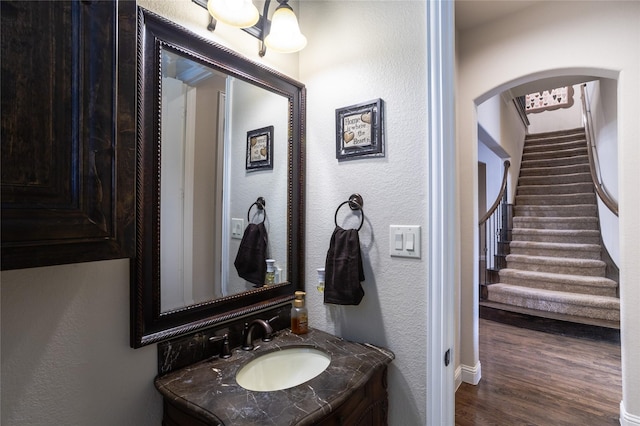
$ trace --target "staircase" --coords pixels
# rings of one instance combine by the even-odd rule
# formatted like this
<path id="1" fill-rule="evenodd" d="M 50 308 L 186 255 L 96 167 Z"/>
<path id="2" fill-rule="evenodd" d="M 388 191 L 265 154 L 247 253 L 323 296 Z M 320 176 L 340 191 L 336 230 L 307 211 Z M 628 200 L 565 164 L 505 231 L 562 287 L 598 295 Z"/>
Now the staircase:
<path id="1" fill-rule="evenodd" d="M 507 310 L 580 323 L 601 325 L 617 328 L 619 321 L 618 283 L 606 277 L 607 264 L 602 260 L 602 248 L 597 213 L 596 196 L 591 178 L 584 128 L 572 130 L 528 135 L 525 142 L 518 185 L 515 199 L 512 236 L 510 251 L 506 258 L 507 267 L 499 271 L 499 283 L 488 285 L 487 302 Z"/>

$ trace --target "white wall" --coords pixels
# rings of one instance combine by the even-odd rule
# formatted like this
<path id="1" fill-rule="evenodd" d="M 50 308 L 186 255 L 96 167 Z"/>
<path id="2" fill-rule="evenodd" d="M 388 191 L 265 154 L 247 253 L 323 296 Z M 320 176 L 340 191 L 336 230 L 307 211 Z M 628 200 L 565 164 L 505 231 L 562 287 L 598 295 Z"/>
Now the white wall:
<path id="1" fill-rule="evenodd" d="M 477 361 L 477 326 L 466 312 L 477 310 L 476 274 L 474 268 L 477 255 L 475 229 L 476 213 L 474 196 L 471 192 L 476 186 L 476 105 L 507 88 L 552 75 L 590 75 L 618 79 L 618 172 L 620 211 L 620 269 L 623 387 L 623 402 L 621 412 L 625 421 L 639 423 L 640 415 L 640 345 L 638 326 L 640 322 L 640 289 L 637 278 L 640 274 L 640 223 L 637 212 L 640 207 L 640 192 L 636 189 L 640 178 L 638 163 L 640 156 L 640 110 L 637 102 L 640 76 L 640 3 L 636 2 L 543 2 L 502 20 L 458 34 L 458 108 L 457 112 L 459 183 L 461 222 L 461 364 L 472 365 Z"/>
<path id="2" fill-rule="evenodd" d="M 2 408 L 0 423 L 7 426 L 14 425 L 157 425 L 161 422 L 162 400 L 152 384 L 157 371 L 156 345 L 134 350 L 129 348 L 129 260 L 117 260 L 1 272 Z M 207 11 L 189 0 L 138 0 L 139 5 L 171 19 L 199 34 L 231 48 L 255 61 L 260 62 L 295 78 L 298 72 L 298 55 L 269 54 L 262 60 L 258 55 L 258 41 L 242 31 L 219 24 L 214 35 L 205 29 L 209 21 Z"/>
<path id="3" fill-rule="evenodd" d="M 308 90 L 307 129 L 306 281 L 310 325 L 349 339 L 376 344 L 390 349 L 397 355 L 389 370 L 390 425 L 417 425 L 426 423 L 426 296 L 428 271 L 425 252 L 420 260 L 389 257 L 389 224 L 422 225 L 425 231 L 427 187 L 430 172 L 427 168 L 426 99 L 426 7 L 424 2 L 341 1 L 337 2 L 301 2 L 301 17 L 309 44 L 300 54 L 300 77 Z M 323 267 L 334 225 L 334 212 L 339 205 L 353 193 L 360 193 L 364 200 L 365 223 L 360 233 L 365 279 L 363 286 L 366 295 L 359 306 L 343 306 L 323 305 L 323 295 L 315 290 L 316 268 Z M 338 162 L 335 156 L 335 109 L 371 100 L 381 98 L 385 101 L 386 157 Z M 422 247 L 424 251 L 429 236 L 422 233 Z M 339 218 L 351 217 L 347 209 L 340 212 Z M 345 227 L 357 226 L 357 220 L 341 224 Z"/>
<path id="4" fill-rule="evenodd" d="M 599 81 L 595 81 L 587 84 L 586 90 L 588 95 L 593 122 L 597 155 L 599 167 L 599 175 L 606 190 L 614 201 L 619 201 L 618 177 L 617 93 L 617 81 L 610 79 L 603 79 Z M 619 220 L 598 197 L 598 208 L 603 241 L 613 260 L 619 265 L 620 261 Z"/>
<path id="5" fill-rule="evenodd" d="M 2 318 L 2 425 L 159 425 L 161 420 L 161 399 L 153 384 L 157 369 L 157 357 L 155 345 L 135 350 L 129 347 L 129 260 L 113 260 L 108 261 L 9 271 L 2 272 L 1 314 Z"/>

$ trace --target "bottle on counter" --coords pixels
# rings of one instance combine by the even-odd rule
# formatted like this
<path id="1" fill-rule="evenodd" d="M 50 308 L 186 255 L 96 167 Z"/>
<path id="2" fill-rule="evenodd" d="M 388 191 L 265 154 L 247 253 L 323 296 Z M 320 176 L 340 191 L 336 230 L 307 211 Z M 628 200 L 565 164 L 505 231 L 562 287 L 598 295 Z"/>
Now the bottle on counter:
<path id="1" fill-rule="evenodd" d="M 325 268 L 318 268 L 317 271 L 318 277 L 317 290 L 322 293 L 324 292 L 325 282 Z"/>
<path id="2" fill-rule="evenodd" d="M 306 293 L 302 291 L 295 291 L 295 298 L 291 312 L 291 329 L 292 333 L 297 334 L 304 334 L 308 332 L 308 312 L 305 303 L 304 297 Z"/>
<path id="3" fill-rule="evenodd" d="M 266 259 L 266 263 L 267 267 L 265 278 L 265 285 L 271 285 L 275 283 L 275 260 L 273 259 Z"/>

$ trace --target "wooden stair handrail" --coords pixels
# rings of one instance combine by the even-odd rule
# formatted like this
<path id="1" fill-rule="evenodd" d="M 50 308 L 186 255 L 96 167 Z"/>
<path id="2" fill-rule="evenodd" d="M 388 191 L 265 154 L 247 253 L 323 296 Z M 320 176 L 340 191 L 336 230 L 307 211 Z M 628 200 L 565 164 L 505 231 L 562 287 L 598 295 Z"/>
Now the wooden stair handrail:
<path id="1" fill-rule="evenodd" d="M 602 183 L 598 179 L 596 174 L 595 157 L 593 151 L 595 148 L 593 133 L 592 122 L 591 116 L 587 107 L 585 88 L 586 84 L 581 84 L 581 95 L 583 114 L 583 120 L 585 124 L 585 133 L 588 150 L 588 156 L 591 176 L 596 192 L 599 197 L 612 213 L 618 216 L 618 205 L 608 194 Z"/>
<path id="2" fill-rule="evenodd" d="M 506 190 L 507 184 L 508 170 L 510 166 L 510 161 L 505 159 L 504 164 L 504 172 L 500 191 L 495 201 L 486 213 L 482 217 L 479 222 L 479 226 L 480 225 L 484 224 L 494 212 L 496 210 L 502 199 Z"/>

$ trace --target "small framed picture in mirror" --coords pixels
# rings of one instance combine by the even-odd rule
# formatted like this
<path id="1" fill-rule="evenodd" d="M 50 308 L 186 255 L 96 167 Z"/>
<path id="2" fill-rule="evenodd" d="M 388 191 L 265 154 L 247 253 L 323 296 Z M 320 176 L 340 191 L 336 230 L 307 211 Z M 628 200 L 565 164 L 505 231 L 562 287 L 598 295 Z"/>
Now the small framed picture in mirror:
<path id="1" fill-rule="evenodd" d="M 347 107 L 336 109 L 336 157 L 339 161 L 362 157 L 384 157 L 384 132 L 383 125 L 384 121 L 383 112 L 383 102 L 381 98 L 371 101 Z"/>
<path id="2" fill-rule="evenodd" d="M 270 126 L 246 132 L 247 133 L 246 170 L 251 171 L 269 169 L 273 169 L 273 126 Z"/>

